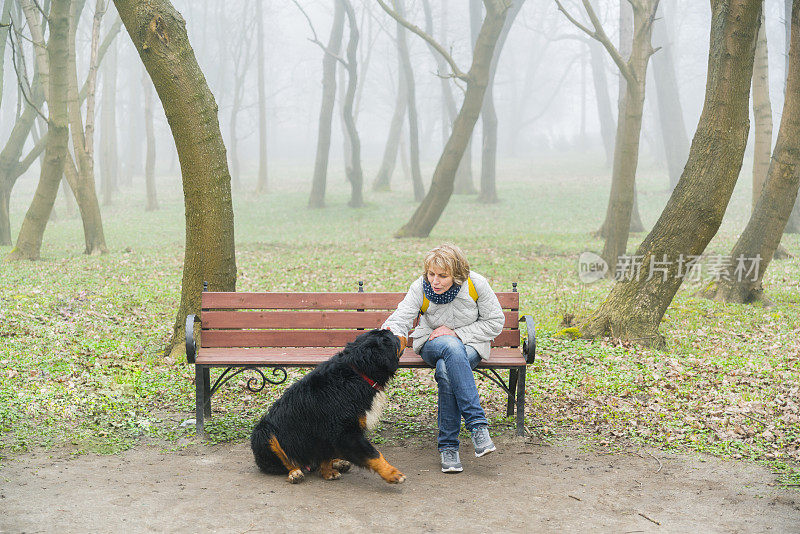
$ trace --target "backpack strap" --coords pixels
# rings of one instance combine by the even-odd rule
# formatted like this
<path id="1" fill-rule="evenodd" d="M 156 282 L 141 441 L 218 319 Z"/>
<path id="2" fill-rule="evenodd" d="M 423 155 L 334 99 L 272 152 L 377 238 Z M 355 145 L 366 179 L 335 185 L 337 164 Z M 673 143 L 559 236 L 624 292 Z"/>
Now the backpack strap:
<path id="1" fill-rule="evenodd" d="M 468 285 L 468 289 L 470 297 L 477 303 L 478 298 L 478 294 L 470 277 L 467 279 Z M 423 314 L 426 312 L 429 306 L 430 302 L 423 292 L 423 302 L 420 308 L 420 313 Z"/>

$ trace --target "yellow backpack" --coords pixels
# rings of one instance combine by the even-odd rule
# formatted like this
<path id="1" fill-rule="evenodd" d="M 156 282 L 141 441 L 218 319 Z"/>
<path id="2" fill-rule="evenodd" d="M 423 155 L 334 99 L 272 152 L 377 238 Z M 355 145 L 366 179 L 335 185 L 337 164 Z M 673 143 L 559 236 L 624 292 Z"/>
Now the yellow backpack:
<path id="1" fill-rule="evenodd" d="M 476 290 L 470 277 L 467 280 L 469 293 L 472 298 L 476 303 L 478 299 L 478 295 Z M 428 308 L 430 303 L 429 299 L 425 296 L 423 291 L 423 302 L 419 312 L 423 315 Z"/>

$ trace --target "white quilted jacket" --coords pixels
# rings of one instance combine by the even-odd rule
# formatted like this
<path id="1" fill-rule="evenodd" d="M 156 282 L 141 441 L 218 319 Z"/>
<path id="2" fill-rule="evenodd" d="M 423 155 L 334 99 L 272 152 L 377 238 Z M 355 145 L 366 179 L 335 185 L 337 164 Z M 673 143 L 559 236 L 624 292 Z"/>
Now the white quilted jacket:
<path id="1" fill-rule="evenodd" d="M 443 325 L 453 329 L 464 344 L 473 347 L 479 354 L 482 359 L 488 359 L 490 354 L 490 342 L 501 333 L 505 320 L 504 314 L 497 298 L 485 277 L 471 270 L 470 276 L 478 296 L 477 302 L 470 296 L 468 282 L 463 284 L 455 299 L 449 303 L 440 305 L 431 302 L 426 312 L 420 316 L 420 322 L 410 335 L 413 342 L 413 350 L 418 353 L 434 329 Z M 380 328 L 389 328 L 398 336 L 408 337 L 410 331 L 423 303 L 423 277 L 419 276 L 411 285 L 406 295 L 392 314 Z"/>

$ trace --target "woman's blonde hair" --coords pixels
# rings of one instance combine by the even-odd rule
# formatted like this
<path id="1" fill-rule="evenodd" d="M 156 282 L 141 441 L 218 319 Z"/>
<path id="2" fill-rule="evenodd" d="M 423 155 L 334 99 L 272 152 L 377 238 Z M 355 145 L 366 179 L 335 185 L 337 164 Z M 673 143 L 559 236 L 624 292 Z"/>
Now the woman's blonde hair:
<path id="1" fill-rule="evenodd" d="M 455 283 L 460 285 L 467 281 L 470 270 L 469 264 L 462 250 L 456 245 L 449 243 L 445 243 L 427 252 L 423 264 L 423 276 L 427 276 L 427 272 L 431 266 L 435 266 L 449 274 L 453 277 Z"/>

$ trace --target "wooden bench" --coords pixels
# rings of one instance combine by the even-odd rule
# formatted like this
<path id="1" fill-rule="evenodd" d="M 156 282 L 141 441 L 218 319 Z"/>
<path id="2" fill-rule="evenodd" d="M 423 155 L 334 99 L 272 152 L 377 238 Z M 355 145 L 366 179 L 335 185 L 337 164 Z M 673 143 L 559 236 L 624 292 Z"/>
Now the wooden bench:
<path id="1" fill-rule="evenodd" d="M 263 390 L 267 383 L 280 384 L 287 379 L 286 367 L 314 367 L 338 352 L 363 331 L 378 328 L 395 309 L 406 293 L 363 293 L 363 283 L 359 281 L 359 291 L 350 293 L 303 293 L 281 292 L 254 293 L 232 292 L 209 292 L 205 283 L 202 295 L 200 316 L 189 314 L 186 320 L 186 350 L 188 363 L 195 365 L 196 389 L 196 427 L 198 436 L 205 436 L 204 418 L 211 418 L 211 397 L 224 383 L 246 370 L 255 370 L 259 377 L 249 378 L 245 387 L 254 393 Z M 518 435 L 524 435 L 525 378 L 526 365 L 534 361 L 536 348 L 534 323 L 529 315 L 519 316 L 519 294 L 514 283 L 512 292 L 496 293 L 506 317 L 502 333 L 493 341 L 489 360 L 482 361 L 475 371 L 495 382 L 508 394 L 507 415 L 512 416 L 516 408 L 516 430 Z M 400 358 L 400 368 L 431 368 L 408 347 Z M 519 324 L 526 321 L 527 337 L 521 344 Z M 199 348 L 195 341 L 195 322 L 201 323 Z M 211 384 L 211 368 L 220 368 L 221 372 Z M 507 382 L 497 371 L 509 369 Z M 264 368 L 272 370 L 266 374 Z"/>

